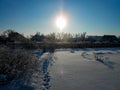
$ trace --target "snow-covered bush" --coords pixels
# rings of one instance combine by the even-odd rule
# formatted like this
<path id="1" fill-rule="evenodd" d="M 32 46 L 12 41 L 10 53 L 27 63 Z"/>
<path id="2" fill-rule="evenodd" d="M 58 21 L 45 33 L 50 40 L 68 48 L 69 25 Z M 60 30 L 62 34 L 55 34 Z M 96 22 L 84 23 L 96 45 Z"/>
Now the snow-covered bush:
<path id="1" fill-rule="evenodd" d="M 94 53 L 93 52 L 95 60 L 100 62 L 103 63 L 105 63 L 103 62 L 109 59 L 109 57 L 108 57 Z"/>
<path id="2" fill-rule="evenodd" d="M 95 60 L 98 61 L 103 62 L 101 63 L 105 62 L 103 60 L 103 56 L 102 55 L 98 55 L 95 53 L 93 53 L 94 55 Z"/>
<path id="3" fill-rule="evenodd" d="M 25 76 L 30 77 L 31 77 L 35 68 L 37 68 L 38 64 L 37 66 L 37 61 L 35 56 L 29 52 L 25 51 L 26 50 L 21 50 L 17 49 L 17 50 L 10 49 L 6 47 L 0 47 L 0 86 L 2 83 L 2 85 L 10 82 L 14 80 L 23 79 Z"/>

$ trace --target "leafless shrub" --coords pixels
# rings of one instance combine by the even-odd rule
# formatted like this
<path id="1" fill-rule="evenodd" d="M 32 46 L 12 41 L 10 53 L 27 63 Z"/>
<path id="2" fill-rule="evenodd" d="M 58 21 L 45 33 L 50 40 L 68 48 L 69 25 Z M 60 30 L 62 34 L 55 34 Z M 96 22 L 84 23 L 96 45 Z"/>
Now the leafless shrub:
<path id="1" fill-rule="evenodd" d="M 27 76 L 26 75 L 30 77 L 31 77 L 35 68 L 37 68 L 38 64 L 37 66 L 37 61 L 35 56 L 28 52 L 24 50 L 12 50 L 6 47 L 0 47 L 0 84 L 5 84 L 17 79 L 21 79 L 25 77 L 23 76 Z"/>

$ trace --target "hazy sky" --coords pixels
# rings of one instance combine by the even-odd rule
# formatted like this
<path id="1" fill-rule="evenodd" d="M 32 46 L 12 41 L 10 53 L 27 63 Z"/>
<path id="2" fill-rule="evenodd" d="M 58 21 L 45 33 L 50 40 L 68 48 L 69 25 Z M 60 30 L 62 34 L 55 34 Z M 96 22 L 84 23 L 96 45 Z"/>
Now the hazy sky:
<path id="1" fill-rule="evenodd" d="M 63 32 L 78 33 L 87 32 L 87 34 L 95 35 L 112 34 L 120 35 L 120 0 L 0 0 L 0 31 L 3 31 L 7 29 L 12 29 L 21 33 L 29 34 L 33 34 L 36 32 L 46 33 L 55 32 L 60 32 L 60 30 L 56 27 L 55 22 L 56 16 L 60 14 L 62 10 L 62 12 L 67 16 L 67 25 L 63 30 Z"/>

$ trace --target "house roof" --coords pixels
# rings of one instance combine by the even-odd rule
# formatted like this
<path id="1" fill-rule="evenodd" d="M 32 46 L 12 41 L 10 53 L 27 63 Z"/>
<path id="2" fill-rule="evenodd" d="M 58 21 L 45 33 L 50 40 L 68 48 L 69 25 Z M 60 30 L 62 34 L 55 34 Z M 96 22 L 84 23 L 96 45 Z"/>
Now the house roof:
<path id="1" fill-rule="evenodd" d="M 104 35 L 102 38 L 102 40 L 109 41 L 118 40 L 118 38 L 114 35 Z"/>

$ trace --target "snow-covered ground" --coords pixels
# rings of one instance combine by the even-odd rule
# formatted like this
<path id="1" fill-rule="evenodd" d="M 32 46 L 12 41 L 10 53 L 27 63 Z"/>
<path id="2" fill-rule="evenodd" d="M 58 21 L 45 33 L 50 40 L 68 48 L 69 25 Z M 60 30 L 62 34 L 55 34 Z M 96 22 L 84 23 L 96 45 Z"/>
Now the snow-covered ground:
<path id="1" fill-rule="evenodd" d="M 48 52 L 44 53 L 43 54 L 42 50 L 36 50 L 32 53 L 38 58 L 40 64 L 40 68 L 36 69 L 36 70 L 33 75 L 29 82 L 30 84 L 29 86 L 21 85 L 19 81 L 13 84 L 8 85 L 1 87 L 0 86 L 0 90 L 120 90 L 120 48 L 86 48 L 84 49 L 58 49 L 53 53 Z"/>
<path id="2" fill-rule="evenodd" d="M 51 75 L 50 84 L 50 90 L 120 90 L 120 53 L 120 49 L 118 48 L 105 48 L 107 49 L 102 48 L 98 49 L 93 49 L 88 48 L 84 49 L 73 49 L 75 50 L 67 49 L 68 50 L 60 49 L 56 50 L 55 54 L 54 54 L 56 58 L 54 65 L 51 67 L 50 68 L 50 77 Z M 95 60 L 95 55 L 98 58 L 96 59 Z"/>

